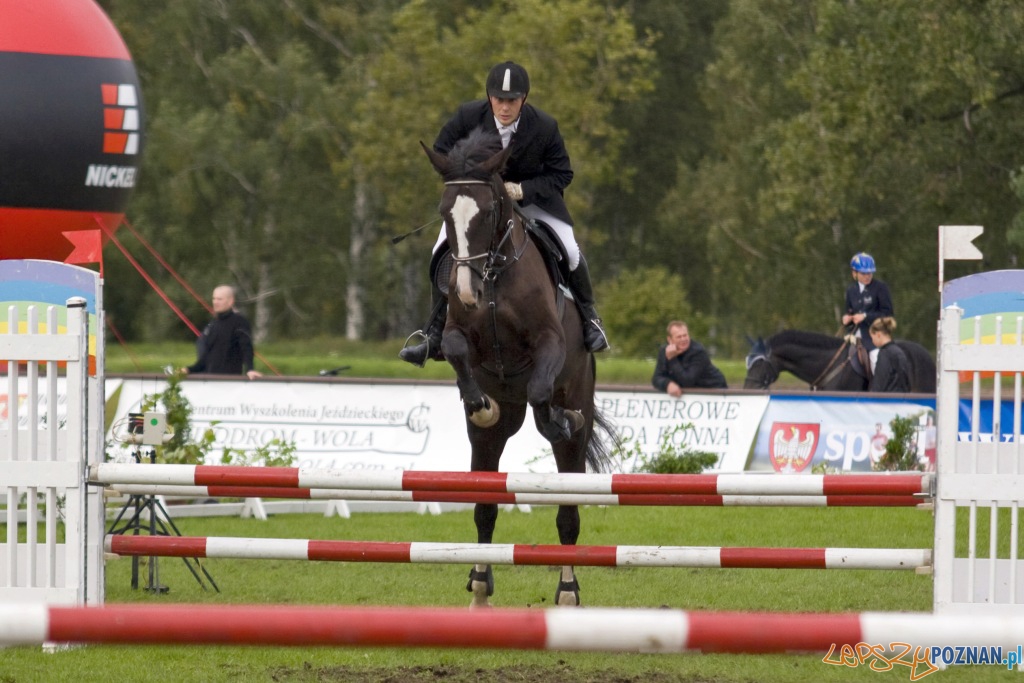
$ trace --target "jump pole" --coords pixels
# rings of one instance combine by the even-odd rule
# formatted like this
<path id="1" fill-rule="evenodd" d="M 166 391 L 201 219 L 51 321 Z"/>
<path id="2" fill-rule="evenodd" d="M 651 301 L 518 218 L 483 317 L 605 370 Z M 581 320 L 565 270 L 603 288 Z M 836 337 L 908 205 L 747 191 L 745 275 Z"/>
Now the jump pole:
<path id="1" fill-rule="evenodd" d="M 105 551 L 120 555 L 208 558 L 261 559 L 400 563 L 528 565 L 538 566 L 665 567 L 750 568 L 793 569 L 875 569 L 912 570 L 931 565 L 931 551 L 926 549 L 691 547 L 681 546 L 592 546 L 407 542 L 378 542 L 219 537 L 137 536 L 114 535 L 105 538 Z"/>
<path id="2" fill-rule="evenodd" d="M 835 495 L 823 496 L 801 495 L 777 496 L 689 494 L 592 494 L 514 493 L 459 491 L 385 491 L 354 489 L 342 489 L 228 486 L 186 486 L 143 484 L 117 484 L 111 488 L 116 494 L 177 496 L 193 498 L 275 498 L 321 500 L 377 501 L 421 503 L 485 503 L 505 505 L 570 505 L 649 506 L 802 507 L 911 507 L 931 502 L 922 495 Z"/>
<path id="3" fill-rule="evenodd" d="M 931 494 L 931 474 L 794 475 L 758 474 L 608 474 L 402 471 L 358 471 L 272 467 L 102 463 L 90 467 L 90 484 L 151 484 L 197 486 L 258 486 L 300 488 L 358 489 L 400 491 L 466 491 L 504 493 L 638 494 L 763 495 L 902 495 Z"/>
<path id="4" fill-rule="evenodd" d="M 689 651 L 735 653 L 823 652 L 866 644 L 906 643 L 914 647 L 980 646 L 1013 649 L 1024 640 L 1024 617 L 971 619 L 916 613 L 874 613 L 822 614 L 699 612 L 644 609 L 499 609 L 471 611 L 461 608 L 352 608 L 295 606 L 111 605 L 100 607 L 56 607 L 38 603 L 0 603 L 0 645 L 67 643 L 397 647 L 443 647 L 676 653 Z"/>

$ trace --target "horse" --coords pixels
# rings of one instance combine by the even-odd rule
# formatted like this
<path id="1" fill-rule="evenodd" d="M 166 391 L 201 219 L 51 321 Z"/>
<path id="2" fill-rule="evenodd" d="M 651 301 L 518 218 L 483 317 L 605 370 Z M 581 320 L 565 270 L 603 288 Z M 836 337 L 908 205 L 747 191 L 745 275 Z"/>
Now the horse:
<path id="1" fill-rule="evenodd" d="M 867 391 L 868 380 L 858 364 L 855 354 L 850 354 L 851 344 L 847 339 L 808 331 L 788 330 L 774 335 L 765 340 L 760 338 L 752 343 L 751 351 L 746 358 L 747 372 L 743 388 L 766 389 L 776 381 L 781 372 L 786 371 L 809 383 L 811 390 L 846 391 Z M 896 345 L 905 352 L 911 366 L 911 393 L 934 393 L 936 389 L 936 365 L 928 351 L 918 343 L 906 340 L 895 340 Z"/>
<path id="2" fill-rule="evenodd" d="M 538 431 L 551 442 L 558 472 L 578 473 L 607 470 L 612 461 L 608 447 L 595 433 L 595 426 L 614 442 L 613 428 L 595 404 L 596 363 L 583 343 L 583 323 L 575 305 L 566 305 L 563 290 L 556 285 L 537 241 L 516 209 L 499 176 L 512 147 L 502 150 L 499 137 L 477 130 L 455 145 L 445 156 L 420 143 L 445 185 L 438 209 L 444 222 L 452 263 L 448 284 L 449 305 L 440 348 L 446 361 L 454 368 L 466 418 L 466 427 L 471 449 L 471 471 L 496 472 L 507 440 L 520 430 L 529 404 Z M 471 607 L 487 607 L 495 589 L 491 565 L 474 565 L 466 589 L 473 594 Z M 575 545 L 581 529 L 577 505 L 560 505 L 555 519 L 560 544 Z M 561 568 L 554 604 L 578 607 L 580 603 L 579 585 L 572 565 Z M 499 508 L 494 504 L 476 504 L 474 514 L 478 543 L 491 543 Z"/>

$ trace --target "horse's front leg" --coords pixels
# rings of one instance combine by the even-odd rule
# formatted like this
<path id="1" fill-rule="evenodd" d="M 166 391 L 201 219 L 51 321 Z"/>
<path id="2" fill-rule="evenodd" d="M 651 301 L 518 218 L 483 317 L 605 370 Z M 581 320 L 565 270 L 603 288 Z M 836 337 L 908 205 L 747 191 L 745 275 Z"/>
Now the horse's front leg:
<path id="1" fill-rule="evenodd" d="M 442 338 L 441 349 L 446 359 L 456 372 L 457 383 L 466 413 L 474 425 L 485 428 L 491 427 L 496 424 L 500 416 L 498 404 L 485 395 L 473 377 L 469 359 L 469 345 L 465 335 L 460 328 L 446 328 Z"/>
<path id="2" fill-rule="evenodd" d="M 540 335 L 534 351 L 534 370 L 527 386 L 527 400 L 533 409 L 536 425 L 541 434 L 551 442 L 556 443 L 570 438 L 572 434 L 582 427 L 584 423 L 583 417 L 578 411 L 565 409 L 551 404 L 554 391 L 554 382 L 562 370 L 565 360 L 565 345 L 561 336 L 553 332 L 547 332 Z"/>
<path id="3" fill-rule="evenodd" d="M 467 415 L 467 428 L 472 450 L 471 471 L 498 471 L 500 458 L 509 437 L 516 433 L 522 425 L 526 409 L 526 405 L 511 403 L 503 411 L 499 424 L 492 428 L 486 429 L 474 426 Z M 485 607 L 490 605 L 489 598 L 494 592 L 494 579 L 492 567 L 488 564 L 478 564 L 471 567 L 467 588 L 473 595 L 470 608 Z M 474 509 L 474 520 L 477 531 L 477 543 L 488 544 L 492 543 L 498 512 L 498 506 L 494 504 L 477 504 Z"/>

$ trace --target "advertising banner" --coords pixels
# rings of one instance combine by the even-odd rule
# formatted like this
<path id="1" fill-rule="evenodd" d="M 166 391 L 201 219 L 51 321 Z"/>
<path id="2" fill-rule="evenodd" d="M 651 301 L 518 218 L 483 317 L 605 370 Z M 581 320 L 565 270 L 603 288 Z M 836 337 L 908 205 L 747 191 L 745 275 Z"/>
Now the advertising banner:
<path id="1" fill-rule="evenodd" d="M 216 464 L 224 448 L 250 450 L 276 439 L 296 446 L 297 466 L 350 469 L 469 470 L 470 450 L 458 388 L 451 384 L 282 381 L 231 381 L 191 378 L 181 384 L 184 397 L 191 403 L 194 437 L 212 428 L 216 445 L 210 457 Z M 719 471 L 742 472 L 761 418 L 768 403 L 768 395 L 687 394 L 678 399 L 650 391 L 599 391 L 595 401 L 612 424 L 631 458 L 620 458 L 620 468 L 629 471 L 640 455 L 655 455 L 664 440 L 676 447 L 713 452 L 719 456 Z M 520 431 L 506 446 L 501 465 L 503 471 L 555 472 L 550 444 L 536 431 L 530 413 Z M 109 378 L 107 382 L 109 397 L 120 387 L 114 417 L 124 419 L 129 412 L 138 412 L 145 396 L 159 393 L 167 386 L 164 378 Z"/>
<path id="2" fill-rule="evenodd" d="M 914 446 L 922 459 L 934 463 L 936 436 L 935 399 L 910 400 L 881 398 L 862 394 L 848 398 L 807 396 L 795 397 L 773 396 L 760 426 L 749 470 L 788 473 L 810 473 L 815 466 L 823 465 L 833 470 L 859 472 L 871 471 L 872 466 L 885 451 L 885 444 L 892 435 L 889 424 L 896 416 L 913 418 L 918 425 L 914 439 Z"/>

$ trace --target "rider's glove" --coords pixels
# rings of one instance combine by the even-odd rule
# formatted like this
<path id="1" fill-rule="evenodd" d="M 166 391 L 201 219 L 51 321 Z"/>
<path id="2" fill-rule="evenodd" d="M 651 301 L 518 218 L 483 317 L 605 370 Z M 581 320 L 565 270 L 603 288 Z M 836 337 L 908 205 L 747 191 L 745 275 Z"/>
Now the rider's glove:
<path id="1" fill-rule="evenodd" d="M 512 200 L 518 201 L 523 199 L 523 193 L 521 184 L 517 183 L 508 182 L 504 183 L 506 191 Z"/>

